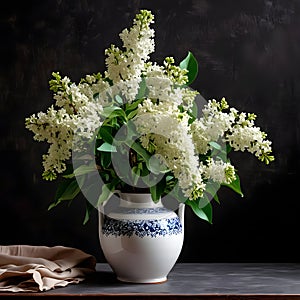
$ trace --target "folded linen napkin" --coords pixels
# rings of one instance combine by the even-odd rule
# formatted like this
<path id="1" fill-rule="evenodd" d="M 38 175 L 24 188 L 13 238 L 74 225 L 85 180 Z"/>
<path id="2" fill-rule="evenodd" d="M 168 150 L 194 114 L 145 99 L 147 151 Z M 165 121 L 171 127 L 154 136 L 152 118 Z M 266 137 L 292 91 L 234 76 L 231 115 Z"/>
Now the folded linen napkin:
<path id="1" fill-rule="evenodd" d="M 95 257 L 80 250 L 75 248 L 60 246 L 49 247 L 45 246 L 17 245 L 0 246 L 0 292 L 6 291 L 17 292 L 33 292 L 46 291 L 53 288 L 65 286 L 71 283 L 78 283 L 84 280 L 87 275 L 95 271 L 96 261 Z"/>

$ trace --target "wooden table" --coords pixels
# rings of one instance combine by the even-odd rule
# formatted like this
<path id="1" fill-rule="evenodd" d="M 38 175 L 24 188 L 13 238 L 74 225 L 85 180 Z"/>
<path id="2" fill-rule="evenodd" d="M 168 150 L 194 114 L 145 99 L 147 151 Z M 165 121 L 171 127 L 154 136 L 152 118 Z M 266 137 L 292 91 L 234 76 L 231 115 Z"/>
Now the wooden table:
<path id="1" fill-rule="evenodd" d="M 168 278 L 168 282 L 157 284 L 134 284 L 124 283 L 117 281 L 113 273 L 107 264 L 97 264 L 97 272 L 82 282 L 78 284 L 39 293 L 0 293 L 1 300 L 9 297 L 26 298 L 31 297 L 34 299 L 41 297 L 44 299 L 53 299 L 53 297 L 66 300 L 73 298 L 77 298 L 84 299 L 88 298 L 107 299 L 117 298 L 122 299 L 147 299 L 151 300 L 162 299 L 190 299 L 219 300 L 228 299 L 240 300 L 245 299 L 249 300 L 266 299 L 270 300 L 277 299 L 300 299 L 300 264 L 292 263 L 182 263 L 175 265 Z"/>

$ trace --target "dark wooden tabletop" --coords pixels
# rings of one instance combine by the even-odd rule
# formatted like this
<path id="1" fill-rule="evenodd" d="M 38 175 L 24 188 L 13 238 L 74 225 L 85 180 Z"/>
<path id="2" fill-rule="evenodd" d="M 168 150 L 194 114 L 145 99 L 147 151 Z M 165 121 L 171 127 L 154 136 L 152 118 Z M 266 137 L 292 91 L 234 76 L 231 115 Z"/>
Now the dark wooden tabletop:
<path id="1" fill-rule="evenodd" d="M 79 297 L 83 299 L 92 297 L 96 297 L 100 299 L 111 299 L 112 297 L 126 299 L 207 299 L 214 300 L 229 299 L 240 300 L 245 299 L 249 300 L 264 299 L 300 299 L 300 263 L 206 263 L 182 263 L 176 265 L 170 273 L 167 282 L 158 284 L 136 284 L 119 282 L 107 264 L 97 264 L 97 272 L 82 282 L 78 284 L 39 293 L 0 293 L 0 297 L 15 297 L 24 299 L 24 297 L 43 297 L 43 299 L 57 297 L 65 300 Z"/>

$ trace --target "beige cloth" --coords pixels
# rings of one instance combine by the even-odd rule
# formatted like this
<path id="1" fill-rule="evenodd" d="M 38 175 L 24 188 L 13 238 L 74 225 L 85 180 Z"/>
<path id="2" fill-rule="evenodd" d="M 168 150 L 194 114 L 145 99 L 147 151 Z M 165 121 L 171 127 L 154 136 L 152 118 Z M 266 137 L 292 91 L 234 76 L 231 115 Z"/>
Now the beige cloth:
<path id="1" fill-rule="evenodd" d="M 17 292 L 33 292 L 46 291 L 53 288 L 65 286 L 71 283 L 78 283 L 84 280 L 87 275 L 95 271 L 96 259 L 92 256 L 78 249 L 69 247 L 59 246 L 50 247 L 44 246 L 16 245 L 4 246 L 0 245 L 0 292 L 6 291 Z"/>

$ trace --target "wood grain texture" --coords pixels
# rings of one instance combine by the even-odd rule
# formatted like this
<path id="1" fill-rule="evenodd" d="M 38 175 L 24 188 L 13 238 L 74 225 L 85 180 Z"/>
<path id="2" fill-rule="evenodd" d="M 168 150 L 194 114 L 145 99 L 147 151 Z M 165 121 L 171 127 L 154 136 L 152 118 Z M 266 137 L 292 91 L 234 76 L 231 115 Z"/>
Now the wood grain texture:
<path id="1" fill-rule="evenodd" d="M 257 122 L 272 141 L 276 160 L 271 166 L 265 166 L 246 153 L 233 153 L 232 160 L 239 172 L 245 197 L 241 198 L 226 189 L 220 193 L 221 205 L 214 205 L 214 224 L 210 225 L 198 219 L 187 209 L 185 242 L 180 261 L 299 261 L 298 230 L 300 225 L 298 191 L 300 171 L 300 3 L 296 0 L 219 1 L 215 0 L 143 1 L 50 0 L 38 1 L 31 0 L 21 2 L 13 0 L 1 3 L 0 88 L 1 133 L 0 148 L 2 157 L 0 198 L 1 205 L 0 232 L 0 244 L 34 244 L 75 246 L 93 254 L 101 261 L 105 261 L 98 245 L 96 213 L 87 225 L 82 225 L 84 214 L 84 199 L 80 198 L 69 207 L 62 206 L 48 212 L 47 208 L 54 196 L 56 183 L 44 182 L 41 178 L 41 155 L 47 150 L 46 145 L 34 142 L 31 133 L 24 128 L 24 118 L 35 112 L 46 109 L 52 101 L 48 86 L 52 71 L 59 71 L 77 81 L 83 74 L 104 71 L 104 50 L 112 43 L 119 44 L 118 35 L 123 28 L 130 26 L 134 15 L 142 8 L 150 9 L 155 15 L 156 51 L 151 58 L 161 64 L 164 57 L 171 55 L 179 62 L 190 50 L 199 61 L 199 75 L 193 85 L 206 99 L 226 97 L 230 104 L 241 111 L 253 112 L 258 115 Z"/>

